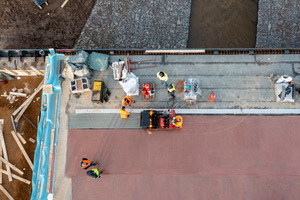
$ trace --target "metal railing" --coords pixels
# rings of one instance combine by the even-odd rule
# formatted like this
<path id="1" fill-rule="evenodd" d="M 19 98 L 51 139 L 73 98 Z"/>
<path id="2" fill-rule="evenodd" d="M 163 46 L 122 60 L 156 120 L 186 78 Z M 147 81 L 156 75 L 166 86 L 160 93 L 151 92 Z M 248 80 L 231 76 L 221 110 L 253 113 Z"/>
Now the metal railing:
<path id="1" fill-rule="evenodd" d="M 204 49 L 150 49 L 152 50 L 146 49 L 58 49 L 54 50 L 58 53 L 61 53 L 67 55 L 74 55 L 78 51 L 83 50 L 89 53 L 94 52 L 102 53 L 112 55 L 128 55 L 126 54 L 135 55 L 247 55 L 270 54 L 300 54 L 300 48 L 259 48 L 261 49 L 255 48 L 208 48 Z M 5 49 L 0 51 L 0 57 L 4 57 L 9 59 L 12 57 L 20 57 L 20 61 L 24 57 L 34 57 L 35 59 L 40 58 L 45 58 L 49 53 L 49 49 Z"/>

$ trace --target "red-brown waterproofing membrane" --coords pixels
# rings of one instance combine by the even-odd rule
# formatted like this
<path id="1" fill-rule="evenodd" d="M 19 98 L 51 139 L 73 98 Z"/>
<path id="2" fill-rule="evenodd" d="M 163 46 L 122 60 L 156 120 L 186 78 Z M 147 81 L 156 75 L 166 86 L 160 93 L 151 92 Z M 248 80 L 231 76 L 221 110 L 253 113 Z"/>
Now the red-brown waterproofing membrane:
<path id="1" fill-rule="evenodd" d="M 73 178 L 72 194 L 74 200 L 89 199 L 101 199 L 106 200 L 118 199 L 122 200 L 159 199 L 218 199 L 222 200 L 241 199 L 298 199 L 300 195 L 300 151 L 299 117 L 295 116 L 184 116 L 184 126 L 181 130 L 171 131 L 153 131 L 150 136 L 145 130 L 134 129 L 128 130 L 123 129 L 91 130 L 69 130 L 66 174 Z M 85 172 L 80 166 L 81 157 L 86 157 L 100 163 L 100 169 L 104 169 L 105 173 L 101 179 L 95 180 L 86 177 Z"/>

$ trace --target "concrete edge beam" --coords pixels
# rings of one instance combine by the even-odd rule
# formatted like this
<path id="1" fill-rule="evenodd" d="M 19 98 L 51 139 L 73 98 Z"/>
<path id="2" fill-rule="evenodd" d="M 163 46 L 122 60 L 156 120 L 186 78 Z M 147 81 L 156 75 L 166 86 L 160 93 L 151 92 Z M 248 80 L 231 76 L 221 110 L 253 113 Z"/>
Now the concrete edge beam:
<path id="1" fill-rule="evenodd" d="M 216 115 L 224 114 L 239 115 L 246 115 L 250 114 L 257 115 L 257 114 L 262 115 L 299 115 L 300 113 L 300 109 L 174 109 L 177 114 L 195 114 Z M 101 114 L 114 113 L 119 113 L 119 109 L 76 109 L 74 114 L 80 114 L 97 113 Z M 125 109 L 128 111 L 132 113 L 139 113 L 144 110 L 147 110 L 145 109 Z M 159 110 L 169 110 L 167 109 L 156 109 Z"/>

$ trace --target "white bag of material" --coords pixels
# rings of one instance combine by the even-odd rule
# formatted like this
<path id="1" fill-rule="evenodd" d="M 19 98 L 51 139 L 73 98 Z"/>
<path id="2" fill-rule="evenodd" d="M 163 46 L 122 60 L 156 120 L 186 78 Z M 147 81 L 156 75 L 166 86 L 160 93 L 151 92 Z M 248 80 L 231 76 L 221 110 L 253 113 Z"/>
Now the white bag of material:
<path id="1" fill-rule="evenodd" d="M 61 73 L 62 77 L 63 77 L 67 79 L 72 80 L 74 79 L 74 76 L 73 71 L 70 65 L 67 64 L 65 68 L 63 70 L 62 75 Z"/>
<path id="2" fill-rule="evenodd" d="M 123 89 L 128 96 L 132 96 L 139 95 L 139 81 L 138 77 L 136 77 L 133 73 L 129 73 L 131 74 L 128 74 L 126 79 L 121 81 L 119 81 L 120 85 L 124 88 Z"/>

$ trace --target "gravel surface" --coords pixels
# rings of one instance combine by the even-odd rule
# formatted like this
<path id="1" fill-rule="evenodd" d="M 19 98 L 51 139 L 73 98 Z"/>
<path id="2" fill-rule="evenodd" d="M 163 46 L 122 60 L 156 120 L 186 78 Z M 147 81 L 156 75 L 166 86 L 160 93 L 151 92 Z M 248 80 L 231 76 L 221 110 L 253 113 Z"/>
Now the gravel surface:
<path id="1" fill-rule="evenodd" d="M 175 0 L 171 1 L 165 0 L 116 0 L 112 1 L 102 0 L 97 0 L 97 1 L 87 22 L 81 34 L 76 43 L 74 48 L 186 48 L 188 39 L 189 24 L 191 5 L 191 0 Z"/>
<path id="2" fill-rule="evenodd" d="M 260 0 L 259 5 L 258 18 L 257 33 L 256 48 L 273 48 L 296 47 L 300 47 L 300 0 Z"/>

